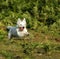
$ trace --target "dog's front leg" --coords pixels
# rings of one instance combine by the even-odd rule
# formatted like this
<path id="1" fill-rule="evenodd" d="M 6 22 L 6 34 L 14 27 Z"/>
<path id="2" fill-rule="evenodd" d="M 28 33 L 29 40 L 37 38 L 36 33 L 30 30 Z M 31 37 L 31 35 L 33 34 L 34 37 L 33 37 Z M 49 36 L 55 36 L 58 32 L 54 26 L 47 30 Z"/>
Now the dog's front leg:
<path id="1" fill-rule="evenodd" d="M 31 34 L 28 32 L 26 32 L 26 35 L 29 36 Z"/>

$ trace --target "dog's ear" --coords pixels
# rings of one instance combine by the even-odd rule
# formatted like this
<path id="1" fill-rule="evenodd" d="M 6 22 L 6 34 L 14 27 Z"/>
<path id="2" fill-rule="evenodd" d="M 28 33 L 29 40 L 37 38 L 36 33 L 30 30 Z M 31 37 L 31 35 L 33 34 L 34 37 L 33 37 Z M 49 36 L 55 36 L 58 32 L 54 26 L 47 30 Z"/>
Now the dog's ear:
<path id="1" fill-rule="evenodd" d="M 19 19 L 18 17 L 18 21 L 21 21 L 20 17 Z"/>
<path id="2" fill-rule="evenodd" d="M 18 18 L 17 23 L 18 24 L 22 21 L 20 20 L 22 19 Z"/>
<path id="3" fill-rule="evenodd" d="M 26 21 L 25 17 L 24 20 L 25 21 Z"/>
<path id="4" fill-rule="evenodd" d="M 26 19 L 24 17 L 23 22 L 26 23 Z"/>

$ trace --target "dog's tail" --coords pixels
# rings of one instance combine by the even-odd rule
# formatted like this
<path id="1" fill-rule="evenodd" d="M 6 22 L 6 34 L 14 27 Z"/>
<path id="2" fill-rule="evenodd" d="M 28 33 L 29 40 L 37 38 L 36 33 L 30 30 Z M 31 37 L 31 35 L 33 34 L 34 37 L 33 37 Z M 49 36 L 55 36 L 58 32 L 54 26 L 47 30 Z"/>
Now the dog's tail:
<path id="1" fill-rule="evenodd" d="M 11 29 L 13 27 L 11 26 L 7 26 L 7 29 Z"/>
<path id="2" fill-rule="evenodd" d="M 8 26 L 6 28 L 8 32 L 12 27 L 13 26 Z"/>

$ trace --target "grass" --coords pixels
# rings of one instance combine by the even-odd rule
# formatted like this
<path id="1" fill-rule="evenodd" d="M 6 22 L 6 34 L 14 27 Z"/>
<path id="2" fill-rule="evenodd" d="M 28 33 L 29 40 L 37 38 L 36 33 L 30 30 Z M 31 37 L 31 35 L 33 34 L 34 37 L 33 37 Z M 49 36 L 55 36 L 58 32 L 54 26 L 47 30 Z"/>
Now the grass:
<path id="1" fill-rule="evenodd" d="M 30 34 L 30 36 L 28 37 L 23 38 L 25 39 L 13 39 L 13 38 L 10 40 L 8 40 L 7 36 L 7 32 L 6 31 L 0 30 L 0 34 L 1 32 L 0 36 L 0 59 L 60 59 L 59 55 L 60 57 L 60 42 L 55 40 L 55 38 L 54 40 L 52 34 L 50 38 L 50 33 L 49 35 L 47 34 L 46 34 L 32 30 L 29 30 Z M 2 32 L 3 31 L 3 34 Z"/>

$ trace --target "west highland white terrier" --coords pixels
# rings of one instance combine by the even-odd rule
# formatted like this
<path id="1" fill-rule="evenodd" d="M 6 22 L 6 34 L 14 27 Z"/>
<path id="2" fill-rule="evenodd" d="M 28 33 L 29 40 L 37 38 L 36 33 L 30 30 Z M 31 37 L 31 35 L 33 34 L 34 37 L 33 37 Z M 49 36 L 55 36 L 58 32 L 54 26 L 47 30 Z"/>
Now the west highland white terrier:
<path id="1" fill-rule="evenodd" d="M 8 38 L 11 39 L 13 37 L 24 37 L 25 35 L 29 35 L 29 34 L 26 27 L 26 21 L 25 17 L 22 21 L 19 17 L 17 21 L 17 26 L 13 27 L 14 26 L 8 26 L 7 29 L 9 30 L 8 34 Z"/>

